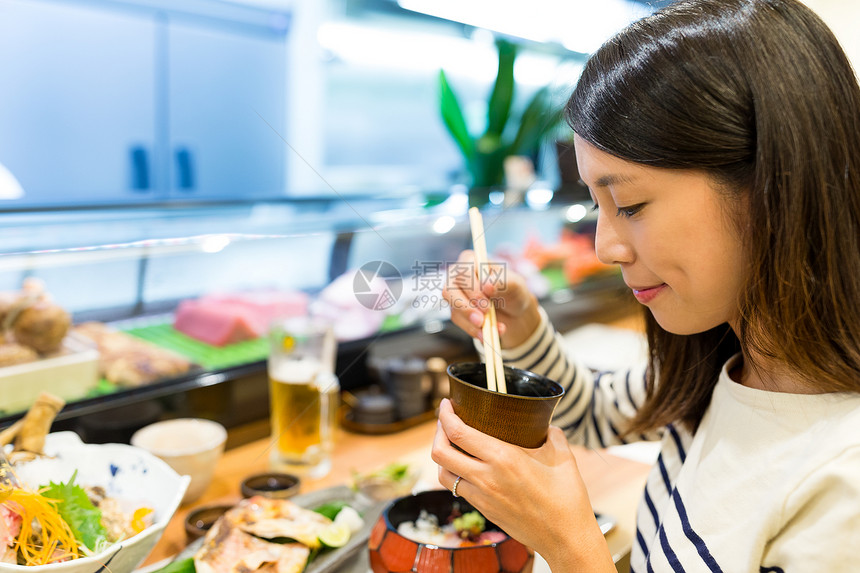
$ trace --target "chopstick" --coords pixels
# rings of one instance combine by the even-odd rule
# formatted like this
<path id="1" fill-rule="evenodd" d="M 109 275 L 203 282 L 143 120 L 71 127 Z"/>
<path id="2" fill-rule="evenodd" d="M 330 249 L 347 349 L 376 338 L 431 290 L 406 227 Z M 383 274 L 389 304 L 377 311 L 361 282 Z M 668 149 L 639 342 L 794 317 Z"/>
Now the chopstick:
<path id="1" fill-rule="evenodd" d="M 487 379 L 487 389 L 503 393 L 507 393 L 503 364 L 500 352 L 500 343 L 495 308 L 491 301 L 487 314 L 482 325 L 483 342 Z M 483 222 L 481 214 L 477 207 L 471 207 L 469 211 L 470 222 L 476 266 L 476 274 L 480 285 L 480 271 L 487 266 L 488 258 Z"/>

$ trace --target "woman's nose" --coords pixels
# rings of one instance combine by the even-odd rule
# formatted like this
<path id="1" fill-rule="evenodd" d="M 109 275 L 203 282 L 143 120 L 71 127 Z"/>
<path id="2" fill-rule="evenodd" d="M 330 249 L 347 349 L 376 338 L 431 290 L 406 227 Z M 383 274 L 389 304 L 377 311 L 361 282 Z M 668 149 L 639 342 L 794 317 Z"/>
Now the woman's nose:
<path id="1" fill-rule="evenodd" d="M 611 220 L 613 214 L 608 214 L 604 212 L 600 212 L 597 224 L 595 240 L 595 248 L 598 259 L 605 264 L 628 264 L 633 262 L 635 255 L 632 246 L 628 240 L 620 233 L 615 221 Z"/>

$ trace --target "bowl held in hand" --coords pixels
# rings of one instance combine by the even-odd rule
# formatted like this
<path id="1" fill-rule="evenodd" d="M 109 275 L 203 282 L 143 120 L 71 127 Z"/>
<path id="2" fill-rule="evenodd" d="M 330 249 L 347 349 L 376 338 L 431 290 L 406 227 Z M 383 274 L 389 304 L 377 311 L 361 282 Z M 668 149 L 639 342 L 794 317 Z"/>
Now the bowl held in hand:
<path id="1" fill-rule="evenodd" d="M 545 442 L 554 409 L 564 393 L 564 389 L 557 383 L 543 376 L 527 371 L 505 366 L 505 378 L 508 392 L 504 394 L 488 390 L 485 365 L 481 363 L 456 363 L 449 366 L 447 371 L 450 382 L 450 397 L 454 411 L 467 425 L 506 442 L 527 448 L 538 448 Z"/>

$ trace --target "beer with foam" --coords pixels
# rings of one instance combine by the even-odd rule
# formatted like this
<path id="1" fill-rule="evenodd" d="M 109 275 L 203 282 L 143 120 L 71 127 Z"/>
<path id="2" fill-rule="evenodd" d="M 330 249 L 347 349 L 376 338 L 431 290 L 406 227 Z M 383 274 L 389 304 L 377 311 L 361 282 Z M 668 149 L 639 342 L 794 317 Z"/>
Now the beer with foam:
<path id="1" fill-rule="evenodd" d="M 281 328 L 276 327 L 271 331 L 272 345 L 269 360 L 269 372 L 270 406 L 273 444 L 271 457 L 272 467 L 317 478 L 326 474 L 330 468 L 339 399 L 339 385 L 330 361 L 326 360 L 325 333 L 294 331 L 287 323 Z"/>

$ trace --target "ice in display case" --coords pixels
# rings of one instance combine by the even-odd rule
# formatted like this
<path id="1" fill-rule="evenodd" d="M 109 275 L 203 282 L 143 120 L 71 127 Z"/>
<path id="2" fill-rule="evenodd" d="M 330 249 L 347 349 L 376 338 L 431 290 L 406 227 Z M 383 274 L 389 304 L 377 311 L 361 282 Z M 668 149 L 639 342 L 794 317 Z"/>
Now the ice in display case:
<path id="1" fill-rule="evenodd" d="M 0 234 L 0 291 L 15 292 L 27 281 L 40 280 L 51 301 L 71 314 L 70 333 L 86 338 L 100 354 L 98 381 L 62 390 L 68 403 L 58 421 L 108 421 L 112 411 L 128 406 L 140 415 L 145 409 L 134 405 L 156 401 L 155 418 L 172 409 L 219 419 L 227 424 L 247 422 L 247 417 L 265 417 L 266 320 L 283 313 L 311 314 L 332 319 L 339 342 L 337 368 L 342 387 L 349 391 L 371 384 L 368 358 L 407 354 L 453 358 L 474 352 L 470 341 L 451 324 L 441 293 L 447 268 L 472 241 L 463 202 L 450 199 L 433 204 L 421 199 L 282 202 L 181 207 L 6 215 Z M 626 303 L 619 274 L 594 262 L 591 222 L 583 205 L 558 205 L 535 210 L 524 206 L 486 209 L 484 216 L 489 252 L 507 268 L 526 275 L 530 286 L 559 319 L 608 310 Z M 0 412 L 0 427 L 20 416 L 23 404 L 14 404 Z M 200 333 L 217 331 L 224 334 L 210 340 Z M 198 331 L 183 322 L 188 316 Z M 243 408 L 242 398 L 254 403 Z"/>

